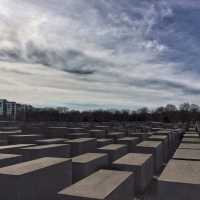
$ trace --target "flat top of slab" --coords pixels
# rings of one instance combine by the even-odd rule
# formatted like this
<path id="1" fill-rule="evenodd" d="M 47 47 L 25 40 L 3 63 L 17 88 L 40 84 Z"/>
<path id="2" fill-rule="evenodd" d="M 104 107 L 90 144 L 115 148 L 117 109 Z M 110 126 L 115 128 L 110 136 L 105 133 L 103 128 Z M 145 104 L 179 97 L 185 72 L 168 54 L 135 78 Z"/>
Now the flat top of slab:
<path id="1" fill-rule="evenodd" d="M 68 146 L 68 144 L 49 144 L 45 145 L 40 145 L 34 146 L 23 148 L 20 149 L 29 150 L 36 150 L 45 149 L 54 148 Z"/>
<path id="2" fill-rule="evenodd" d="M 108 154 L 102 153 L 86 153 L 81 155 L 80 155 L 73 158 L 72 157 L 72 162 L 81 163 L 86 163 L 99 158 L 106 156 Z"/>
<path id="3" fill-rule="evenodd" d="M 136 153 L 130 153 L 113 162 L 113 164 L 117 164 L 132 165 L 141 165 L 151 158 L 152 156 L 152 154 L 148 154 Z"/>
<path id="4" fill-rule="evenodd" d="M 93 199 L 104 199 L 123 183 L 126 179 L 130 177 L 132 174 L 131 172 L 126 172 L 110 170 L 100 170 L 95 173 L 80 181 L 73 185 L 68 187 L 59 193 L 59 194 L 66 195 L 81 197 L 87 197 Z"/>
<path id="5" fill-rule="evenodd" d="M 182 141 L 185 142 L 183 141 L 188 142 L 195 142 L 200 143 L 200 138 L 183 138 Z"/>
<path id="6" fill-rule="evenodd" d="M 67 129 L 69 127 L 48 127 L 48 129 Z"/>
<path id="7" fill-rule="evenodd" d="M 178 148 L 181 149 L 200 149 L 200 144 L 188 143 L 181 143 Z"/>
<path id="8" fill-rule="evenodd" d="M 117 140 L 120 141 L 134 141 L 139 139 L 136 137 L 124 137 Z"/>
<path id="9" fill-rule="evenodd" d="M 43 135 L 36 134 L 32 134 L 26 135 L 28 134 L 24 135 L 26 134 L 21 134 L 19 135 L 12 135 L 9 137 L 41 137 Z"/>
<path id="10" fill-rule="evenodd" d="M 144 141 L 140 143 L 135 147 L 157 147 L 163 143 L 160 141 Z"/>
<path id="11" fill-rule="evenodd" d="M 93 138 L 77 138 L 79 139 L 74 139 L 66 141 L 68 143 L 77 143 L 90 141 L 94 141 L 97 139 Z"/>
<path id="12" fill-rule="evenodd" d="M 83 132 L 79 133 L 75 132 L 77 133 L 72 133 L 66 134 L 70 136 L 71 135 L 88 135 L 90 134 L 85 132 L 84 134 Z"/>
<path id="13" fill-rule="evenodd" d="M 111 144 L 104 146 L 98 149 L 103 150 L 116 150 L 124 147 L 128 147 L 126 145 L 122 144 Z"/>
<path id="14" fill-rule="evenodd" d="M 197 138 L 195 137 L 200 138 L 200 135 L 196 134 L 184 134 L 184 137 L 194 137 Z"/>
<path id="15" fill-rule="evenodd" d="M 11 154 L 6 154 L 0 153 L 0 160 L 2 160 L 12 158 L 21 157 L 21 155 Z"/>
<path id="16" fill-rule="evenodd" d="M 4 146 L 0 146 L 0 150 L 12 149 L 16 148 L 20 148 L 29 146 L 33 146 L 33 144 L 18 144 L 16 145 L 10 145 Z"/>
<path id="17" fill-rule="evenodd" d="M 93 129 L 88 131 L 92 132 L 105 132 L 105 130 L 99 129 Z"/>
<path id="18" fill-rule="evenodd" d="M 101 139 L 97 139 L 97 142 L 105 142 L 109 141 L 112 142 L 114 140 L 110 138 L 109 139 L 103 138 Z"/>
<path id="19" fill-rule="evenodd" d="M 178 160 L 170 160 L 170 162 L 169 162 L 164 170 L 158 180 L 170 182 L 182 183 L 199 184 L 200 184 L 200 161 L 179 160 Z"/>
<path id="20" fill-rule="evenodd" d="M 37 140 L 37 142 L 57 142 L 64 141 L 67 139 L 63 138 L 54 138 L 50 139 L 47 139 Z"/>
<path id="21" fill-rule="evenodd" d="M 71 160 L 72 159 L 64 158 L 59 158 L 45 157 L 43 158 L 34 160 L 17 164 L 8 166 L 6 167 L 0 168 L 0 174 L 15 175 L 21 175 L 29 173 L 42 169 L 58 164 L 59 164 L 63 162 Z"/>
<path id="22" fill-rule="evenodd" d="M 150 139 L 157 139 L 164 140 L 168 138 L 168 136 L 164 135 L 153 135 L 148 138 Z"/>
<path id="23" fill-rule="evenodd" d="M 176 159 L 195 160 L 200 160 L 200 148 L 199 150 L 195 149 L 177 149 L 177 150 L 174 155 L 173 158 Z"/>
<path id="24" fill-rule="evenodd" d="M 110 136 L 119 135 L 124 135 L 126 133 L 122 132 L 111 132 L 107 134 Z"/>

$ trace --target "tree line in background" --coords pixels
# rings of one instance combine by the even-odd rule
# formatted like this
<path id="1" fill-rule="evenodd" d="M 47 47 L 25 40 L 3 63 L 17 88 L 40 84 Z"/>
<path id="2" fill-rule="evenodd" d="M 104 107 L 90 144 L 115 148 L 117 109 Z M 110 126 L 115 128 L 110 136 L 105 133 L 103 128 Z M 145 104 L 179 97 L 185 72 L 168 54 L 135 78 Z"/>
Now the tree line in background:
<path id="1" fill-rule="evenodd" d="M 39 109 L 29 110 L 26 113 L 26 121 L 55 121 L 78 122 L 93 122 L 126 121 L 148 121 L 169 122 L 167 123 L 173 122 L 177 122 L 200 121 L 200 106 L 194 104 L 184 103 L 177 107 L 171 104 L 151 110 L 146 107 L 141 108 L 136 111 L 122 110 L 102 110 L 86 111 L 82 111 L 70 110 L 64 113 L 60 113 L 56 110 L 52 109 L 46 110 Z"/>

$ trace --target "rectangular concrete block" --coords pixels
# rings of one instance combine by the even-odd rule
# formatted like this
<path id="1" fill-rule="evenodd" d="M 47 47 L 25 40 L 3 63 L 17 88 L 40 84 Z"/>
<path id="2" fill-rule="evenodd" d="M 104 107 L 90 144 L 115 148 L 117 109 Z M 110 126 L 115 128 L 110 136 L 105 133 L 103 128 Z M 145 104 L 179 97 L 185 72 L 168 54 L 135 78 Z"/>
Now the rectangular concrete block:
<path id="1" fill-rule="evenodd" d="M 48 138 L 59 138 L 57 137 L 61 138 L 64 138 L 66 133 L 67 133 L 67 127 L 48 127 L 45 134 Z"/>
<path id="2" fill-rule="evenodd" d="M 67 144 L 70 144 L 71 150 L 71 156 L 75 156 L 85 153 L 91 152 L 95 152 L 97 147 L 97 143 L 95 138 L 82 138 L 78 139 L 75 139 L 66 141 Z"/>
<path id="3" fill-rule="evenodd" d="M 89 130 L 90 136 L 96 138 L 105 138 L 106 136 L 106 131 L 105 130 L 97 129 L 91 129 L 93 130 Z"/>
<path id="4" fill-rule="evenodd" d="M 114 169 L 126 171 L 130 171 L 134 172 L 135 176 L 135 181 L 136 179 L 135 185 L 135 189 L 137 193 L 143 193 L 144 191 L 148 186 L 151 182 L 153 177 L 154 170 L 154 166 L 152 154 L 131 153 L 130 153 L 113 162 L 112 166 L 113 168 Z"/>
<path id="5" fill-rule="evenodd" d="M 139 142 L 139 138 L 135 137 L 125 137 L 117 139 L 116 143 L 119 144 L 126 144 L 128 147 L 128 152 L 133 152 L 135 147 Z"/>
<path id="6" fill-rule="evenodd" d="M 157 200 L 197 200 L 200 195 L 200 161 L 178 160 L 171 160 L 160 176 L 158 180 L 158 191 Z"/>
<path id="7" fill-rule="evenodd" d="M 139 133 L 129 132 L 128 135 L 130 137 L 135 137 L 139 138 L 139 142 L 141 142 L 146 139 L 152 135 L 151 133 Z"/>
<path id="8" fill-rule="evenodd" d="M 68 139 L 74 139 L 85 138 L 89 138 L 90 136 L 90 134 L 88 133 L 69 133 L 64 136 Z"/>
<path id="9" fill-rule="evenodd" d="M 113 139 L 101 138 L 103 139 L 97 139 L 97 147 L 99 148 L 107 145 L 112 144 L 114 143 Z"/>
<path id="10" fill-rule="evenodd" d="M 18 163 L 23 161 L 23 157 L 20 155 L 12 154 L 8 154 L 0 153 L 0 168 L 6 166 Z"/>
<path id="11" fill-rule="evenodd" d="M 200 144 L 196 143 L 197 144 L 193 143 L 181 143 L 178 148 L 181 149 L 196 149 L 200 150 Z"/>
<path id="12" fill-rule="evenodd" d="M 119 144 L 110 144 L 112 145 L 108 145 L 97 149 L 97 152 L 102 153 L 107 153 L 109 157 L 109 164 L 111 165 L 113 161 L 114 161 L 128 153 L 128 149 L 127 145 Z"/>
<path id="13" fill-rule="evenodd" d="M 134 151 L 137 153 L 144 153 L 151 154 L 153 155 L 154 163 L 154 171 L 157 173 L 159 173 L 162 167 L 164 162 L 163 155 L 163 146 L 162 142 L 158 141 L 146 141 L 139 143 L 136 147 Z"/>
<path id="14" fill-rule="evenodd" d="M 73 183 L 79 180 L 88 176 L 94 172 L 100 169 L 108 166 L 108 156 L 107 154 L 99 153 L 86 153 L 72 158 L 72 167 Z"/>
<path id="15" fill-rule="evenodd" d="M 4 146 L 0 146 L 0 153 L 15 154 L 16 154 L 18 149 L 21 148 L 27 147 L 34 146 L 33 144 L 19 144 L 15 145 L 10 145 Z"/>
<path id="16" fill-rule="evenodd" d="M 183 138 L 182 141 L 182 143 L 196 143 L 200 144 L 200 138 Z"/>
<path id="17" fill-rule="evenodd" d="M 28 160 L 45 157 L 62 157 L 66 158 L 70 157 L 70 145 L 66 144 L 49 144 L 47 145 L 40 145 L 28 147 L 22 148 L 17 149 L 16 152 L 24 156 L 26 160 Z"/>
<path id="18" fill-rule="evenodd" d="M 125 172 L 110 170 L 99 170 L 99 171 L 82 180 L 71 186 L 63 190 L 58 193 L 58 200 L 95 200 L 99 199 L 104 200 L 122 200 L 120 199 L 133 200 L 134 198 L 134 178 L 132 173 L 130 172 Z"/>
<path id="19" fill-rule="evenodd" d="M 43 138 L 43 136 L 41 135 L 36 134 L 32 134 L 30 135 L 10 135 L 8 138 L 8 143 L 11 144 L 28 144 L 35 143 L 36 140 L 39 140 Z"/>
<path id="20" fill-rule="evenodd" d="M 163 144 L 163 156 L 165 164 L 167 161 L 168 163 L 169 157 L 170 159 L 169 147 L 169 143 L 168 136 L 166 135 L 153 135 L 148 138 L 147 139 L 147 140 L 152 141 L 161 141 Z"/>
<path id="21" fill-rule="evenodd" d="M 194 160 L 200 161 L 200 149 L 177 149 L 177 150 L 174 155 L 173 158 L 173 159 L 184 160 L 192 160 L 196 161 Z"/>
<path id="22" fill-rule="evenodd" d="M 52 139 L 47 139 L 37 140 L 35 143 L 39 145 L 55 144 L 62 144 L 67 140 L 64 138 L 50 138 Z"/>
<path id="23" fill-rule="evenodd" d="M 0 199 L 5 200 L 42 200 L 46 199 L 51 200 L 55 200 L 56 195 L 58 191 L 67 186 L 71 185 L 72 181 L 72 166 L 71 159 L 45 157 L 40 159 L 34 160 L 13 165 L 1 168 L 0 169 Z"/>
<path id="24" fill-rule="evenodd" d="M 109 132 L 107 136 L 107 138 L 112 138 L 116 144 L 117 139 L 127 136 L 126 135 L 124 132 Z"/>

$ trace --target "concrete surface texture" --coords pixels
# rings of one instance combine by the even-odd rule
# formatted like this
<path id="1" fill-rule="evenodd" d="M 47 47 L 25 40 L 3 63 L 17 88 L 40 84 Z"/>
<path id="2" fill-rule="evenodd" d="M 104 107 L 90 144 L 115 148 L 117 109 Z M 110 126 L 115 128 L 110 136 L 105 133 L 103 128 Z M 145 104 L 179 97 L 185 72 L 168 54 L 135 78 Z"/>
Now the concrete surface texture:
<path id="1" fill-rule="evenodd" d="M 197 200 L 200 194 L 200 161 L 178 160 L 171 160 L 166 167 L 160 176 L 158 180 L 158 192 L 157 199 L 160 200 Z"/>
<path id="2" fill-rule="evenodd" d="M 132 173 L 130 172 L 125 172 L 110 170 L 100 170 L 86 178 L 67 188 L 63 190 L 58 193 L 58 199 L 61 200 L 67 200 L 72 199 L 76 200 L 85 199 L 92 199 L 90 200 L 99 199 L 104 199 L 109 200 L 113 199 L 118 200 L 124 199 L 128 200 L 132 200 L 134 197 L 134 177 Z"/>

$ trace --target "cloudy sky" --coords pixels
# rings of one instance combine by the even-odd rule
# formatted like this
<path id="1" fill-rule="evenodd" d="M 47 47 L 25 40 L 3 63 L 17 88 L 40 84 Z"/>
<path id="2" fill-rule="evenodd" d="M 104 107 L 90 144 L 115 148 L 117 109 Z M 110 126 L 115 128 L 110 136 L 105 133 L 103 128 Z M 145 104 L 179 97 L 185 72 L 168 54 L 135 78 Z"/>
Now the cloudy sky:
<path id="1" fill-rule="evenodd" d="M 67 106 L 71 108 L 86 109 L 108 108 L 133 109 L 143 106 L 155 107 L 169 103 L 178 104 L 185 102 L 200 104 L 200 16 L 200 0 L 194 0 L 36 0 L 0 0 L 0 97 L 19 102 L 43 106 Z"/>

